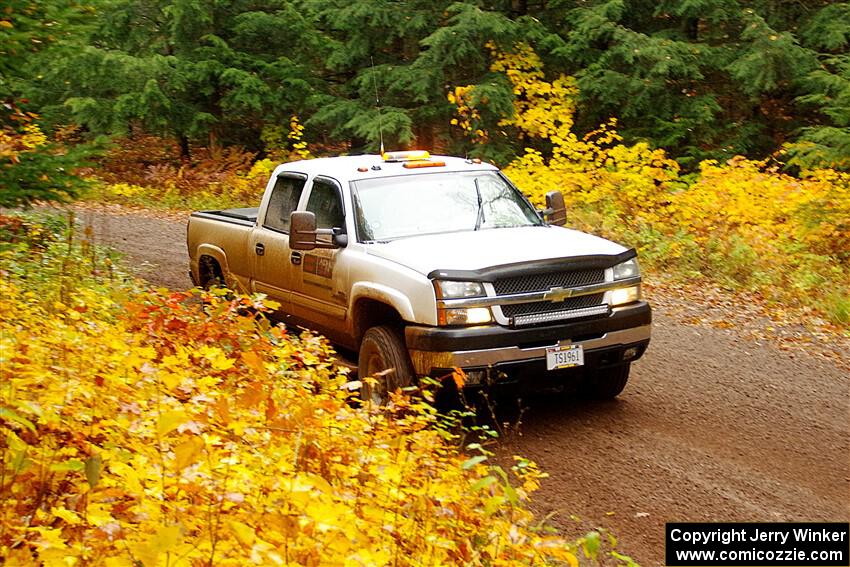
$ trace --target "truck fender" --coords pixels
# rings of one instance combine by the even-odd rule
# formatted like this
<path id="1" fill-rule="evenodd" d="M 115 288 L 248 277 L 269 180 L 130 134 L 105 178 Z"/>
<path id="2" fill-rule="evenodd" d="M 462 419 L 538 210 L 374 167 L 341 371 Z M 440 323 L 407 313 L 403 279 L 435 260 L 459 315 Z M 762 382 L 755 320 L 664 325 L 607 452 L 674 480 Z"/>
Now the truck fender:
<path id="1" fill-rule="evenodd" d="M 199 262 L 201 257 L 206 256 L 213 257 L 219 265 L 222 271 L 222 273 L 227 283 L 232 277 L 229 268 L 224 250 L 219 247 L 209 244 L 201 244 L 197 250 L 197 257 Z"/>
<path id="2" fill-rule="evenodd" d="M 353 313 L 357 300 L 366 298 L 376 300 L 384 303 L 394 308 L 404 321 L 416 321 L 412 305 L 409 299 L 398 290 L 394 288 L 374 282 L 358 282 L 353 285 L 351 295 L 350 312 Z"/>

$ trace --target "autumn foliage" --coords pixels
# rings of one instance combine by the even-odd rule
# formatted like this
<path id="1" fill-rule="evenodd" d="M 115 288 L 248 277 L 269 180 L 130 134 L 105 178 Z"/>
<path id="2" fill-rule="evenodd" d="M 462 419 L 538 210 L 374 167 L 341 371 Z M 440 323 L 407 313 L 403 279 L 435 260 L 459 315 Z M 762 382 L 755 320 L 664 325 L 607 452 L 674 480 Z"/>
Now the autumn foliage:
<path id="1" fill-rule="evenodd" d="M 58 136 L 48 137 L 38 125 L 39 115 L 22 109 L 14 100 L 0 100 L 0 207 L 26 206 L 37 200 L 51 200 L 60 201 L 73 199 L 86 184 L 70 173 L 83 164 L 88 152 L 87 148 L 66 146 Z"/>
<path id="2" fill-rule="evenodd" d="M 538 531 L 526 506 L 528 495 L 537 488 L 541 475 L 533 464 L 518 458 L 510 471 L 488 463 L 488 451 L 476 442 L 459 448 L 457 431 L 439 420 L 425 397 L 396 397 L 387 409 L 353 403 L 348 376 L 333 364 L 327 342 L 311 334 L 297 335 L 258 316 L 265 308 L 260 298 L 232 297 L 220 293 L 139 291 L 92 252 L 77 248 L 70 234 L 33 248 L 26 237 L 27 224 L 8 221 L 2 255 L 0 295 L 0 552 L 7 565 L 105 565 L 109 566 L 256 565 L 576 564 L 575 549 Z"/>
<path id="3" fill-rule="evenodd" d="M 260 160 L 257 154 L 235 146 L 187 146 L 187 156 L 175 141 L 137 132 L 131 137 L 116 138 L 96 166 L 81 172 L 95 183 L 85 197 L 91 200 L 152 207 L 190 210 L 257 205 L 271 173 L 278 163 L 310 158 L 311 153 L 303 139 L 304 128 L 297 116 L 292 116 L 286 127 L 266 127 L 262 136 L 267 155 Z"/>
<path id="4" fill-rule="evenodd" d="M 519 45 L 513 53 L 495 53 L 492 71 L 504 73 L 513 86 L 517 99 L 514 116 L 499 123 L 507 130 L 498 134 L 525 138 L 528 148 L 505 168 L 506 174 L 538 205 L 543 206 L 545 193 L 555 189 L 563 191 L 568 207 L 568 224 L 638 247 L 644 262 L 692 281 L 706 279 L 736 289 L 751 289 L 772 300 L 827 316 L 840 325 L 850 323 L 850 174 L 830 169 L 803 171 L 797 177 L 782 171 L 782 164 L 773 160 L 754 161 L 738 156 L 723 163 L 703 161 L 697 174 L 682 175 L 678 163 L 647 143 L 623 144 L 614 119 L 582 137 L 571 131 L 574 96 L 578 95 L 569 76 L 545 80 L 542 62 L 528 46 Z M 448 99 L 457 106 L 458 124 L 473 144 L 492 134 L 474 128 L 474 118 L 487 110 L 470 105 L 476 98 L 472 87 L 464 87 L 462 99 L 451 93 Z"/>

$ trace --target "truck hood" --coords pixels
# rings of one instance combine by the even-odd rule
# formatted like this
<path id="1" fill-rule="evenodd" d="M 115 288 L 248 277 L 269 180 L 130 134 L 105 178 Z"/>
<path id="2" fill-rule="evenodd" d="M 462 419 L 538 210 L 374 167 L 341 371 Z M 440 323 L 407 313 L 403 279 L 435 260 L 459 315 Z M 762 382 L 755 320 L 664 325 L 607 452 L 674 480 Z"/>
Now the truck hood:
<path id="1" fill-rule="evenodd" d="M 627 249 L 605 239 L 577 231 L 555 226 L 531 226 L 409 237 L 383 243 L 367 244 L 367 253 L 401 264 L 425 275 L 434 270 L 475 270 L 514 263 L 592 255 L 616 255 Z"/>

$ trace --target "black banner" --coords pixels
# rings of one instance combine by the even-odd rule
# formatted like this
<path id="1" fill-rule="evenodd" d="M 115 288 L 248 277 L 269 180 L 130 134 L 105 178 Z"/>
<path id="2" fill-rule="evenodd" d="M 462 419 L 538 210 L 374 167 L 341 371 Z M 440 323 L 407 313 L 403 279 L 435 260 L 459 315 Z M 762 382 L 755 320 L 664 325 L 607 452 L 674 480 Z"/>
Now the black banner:
<path id="1" fill-rule="evenodd" d="M 772 567 L 776 566 L 825 567 L 835 567 L 850 566 L 850 524 L 846 523 L 667 523 L 666 527 L 665 540 L 666 565 L 672 567 L 730 566 L 741 567 Z"/>

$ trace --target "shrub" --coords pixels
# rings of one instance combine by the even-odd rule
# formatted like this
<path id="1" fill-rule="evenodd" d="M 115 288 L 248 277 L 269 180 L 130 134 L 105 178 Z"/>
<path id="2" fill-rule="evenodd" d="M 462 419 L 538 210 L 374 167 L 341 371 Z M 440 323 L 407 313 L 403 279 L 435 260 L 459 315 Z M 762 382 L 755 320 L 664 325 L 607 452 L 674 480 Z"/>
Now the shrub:
<path id="1" fill-rule="evenodd" d="M 459 453 L 456 436 L 440 424 L 426 397 L 413 400 L 397 394 L 388 408 L 352 405 L 346 378 L 333 364 L 327 343 L 312 334 L 296 335 L 256 315 L 265 309 L 261 299 L 195 291 L 166 294 L 79 279 L 60 295 L 53 286 L 70 268 L 93 274 L 92 258 L 68 236 L 53 243 L 36 259 L 19 247 L 5 252 L 0 263 L 0 373 L 4 387 L 0 407 L 0 552 L 8 565 L 32 564 L 139 565 L 401 565 L 422 563 L 507 565 L 541 563 L 576 564 L 575 548 L 536 529 L 526 503 L 542 475 L 532 463 L 518 458 L 511 472 L 486 462 L 488 452 L 475 443 Z M 53 277 L 29 277 L 32 271 Z"/>
<path id="2" fill-rule="evenodd" d="M 846 302 L 834 298 L 850 297 L 850 174 L 827 169 L 804 171 L 798 178 L 782 172 L 779 164 L 736 157 L 723 164 L 712 161 L 702 162 L 698 175 L 681 177 L 678 164 L 661 149 L 652 149 L 647 143 L 622 144 L 614 120 L 580 138 L 571 131 L 574 88 L 561 88 L 572 84 L 565 76 L 545 81 L 540 60 L 522 44 L 515 53 L 499 54 L 491 70 L 504 73 L 521 99 L 515 117 L 503 123 L 519 130 L 532 146 L 505 168 L 506 174 L 540 207 L 547 192 L 556 188 L 565 194 L 570 225 L 638 247 L 645 264 L 688 278 L 703 277 L 731 288 L 756 290 L 771 301 L 813 308 L 841 325 L 847 322 Z M 478 99 L 470 87 L 462 87 L 464 97 L 449 96 L 458 107 L 458 124 L 468 132 L 471 118 L 486 111 L 470 102 Z"/>

